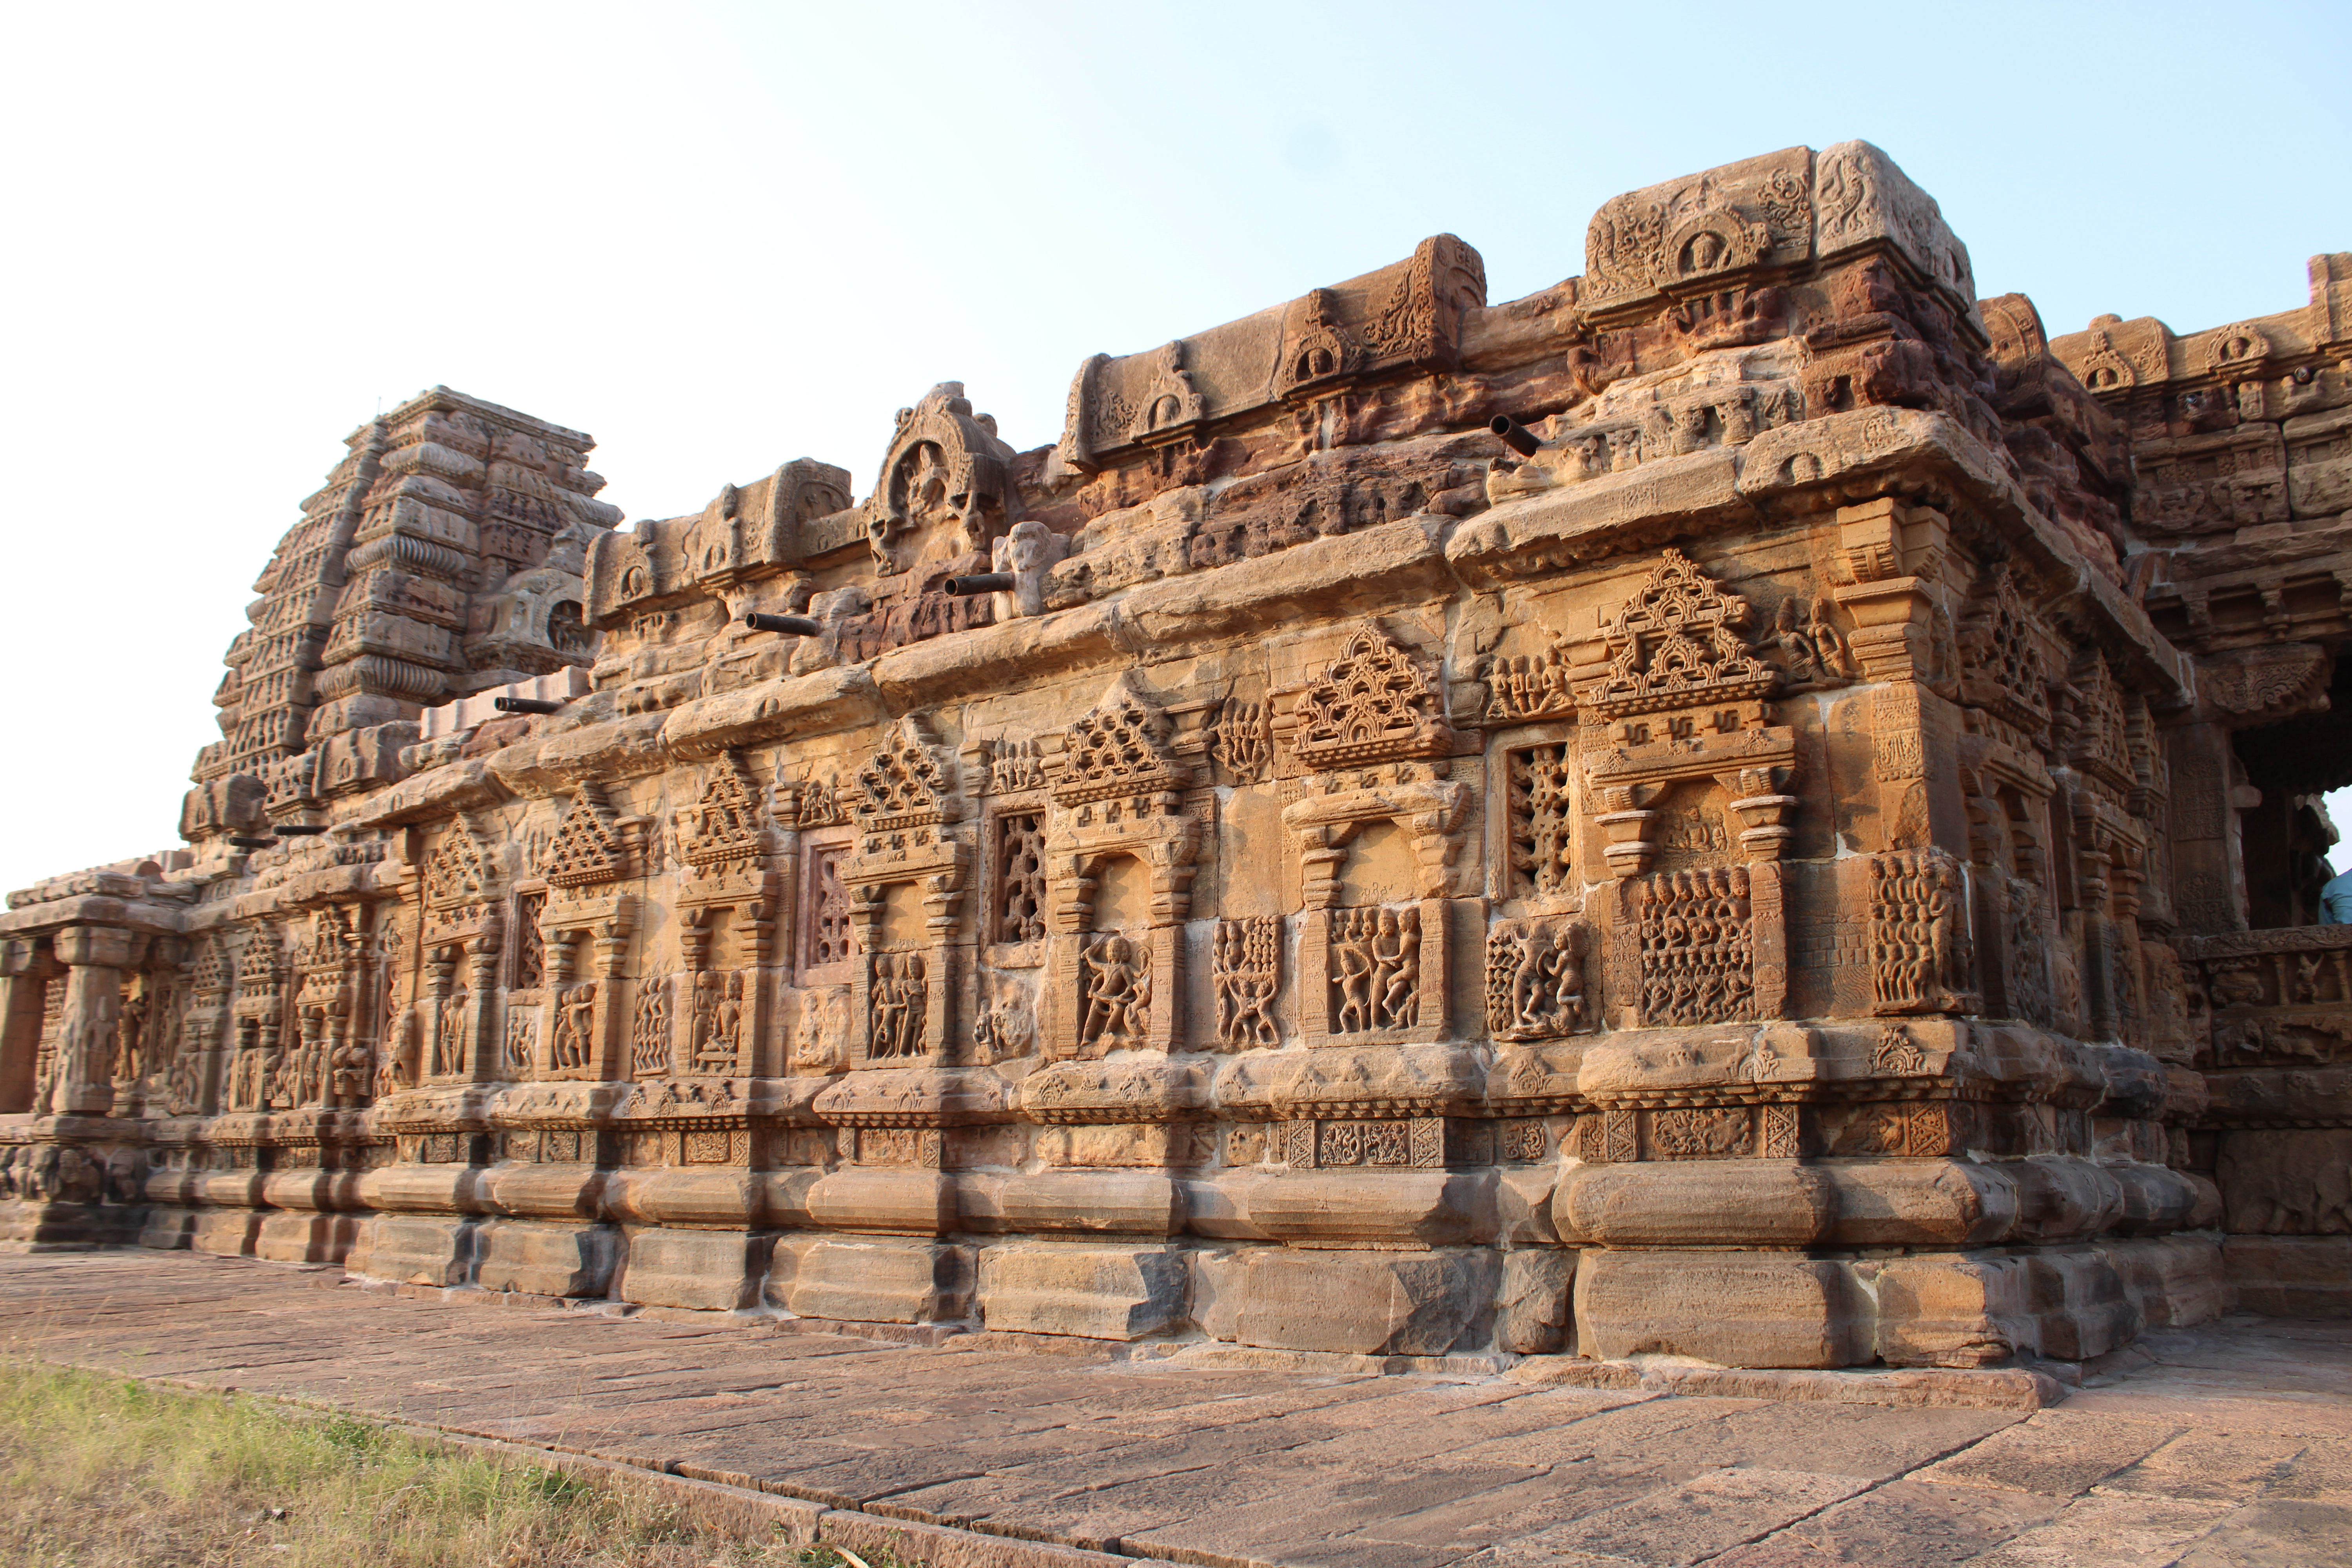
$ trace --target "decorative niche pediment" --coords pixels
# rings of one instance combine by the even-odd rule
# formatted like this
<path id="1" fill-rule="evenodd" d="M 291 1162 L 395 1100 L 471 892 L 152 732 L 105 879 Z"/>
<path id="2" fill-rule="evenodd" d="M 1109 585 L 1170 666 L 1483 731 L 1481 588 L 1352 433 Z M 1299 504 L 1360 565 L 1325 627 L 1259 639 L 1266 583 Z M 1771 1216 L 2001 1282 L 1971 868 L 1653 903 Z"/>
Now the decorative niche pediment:
<path id="1" fill-rule="evenodd" d="M 1705 835 L 1748 863 L 1777 859 L 1792 831 L 1787 824 L 1799 798 L 1783 792 L 1797 763 L 1793 731 L 1770 725 L 1769 695 L 1780 672 L 1756 655 L 1744 631 L 1753 616 L 1747 599 L 1726 592 L 1678 550 L 1668 548 L 1650 575 L 1603 628 L 1611 672 L 1586 693 L 1589 706 L 1615 722 L 1612 746 L 1589 748 L 1584 764 L 1610 869 L 1620 881 L 1650 871 L 1660 853 L 1661 806 L 1685 783 L 1710 782 L 1720 789 L 1723 806 L 1706 808 Z"/>
<path id="2" fill-rule="evenodd" d="M 1756 655 L 1742 630 L 1751 620 L 1751 605 L 1743 597 L 1725 593 L 1706 573 L 1671 546 L 1650 576 L 1602 631 L 1610 658 L 1610 673 L 1588 690 L 1585 700 L 1596 712 L 1609 719 L 1722 704 L 1759 701 L 1770 694 L 1778 671 Z"/>
<path id="3" fill-rule="evenodd" d="M 626 831 L 606 801 L 601 785 L 583 782 L 567 806 L 540 863 L 540 875 L 552 887 L 574 894 L 603 884 L 628 879 L 638 874 L 635 836 Z"/>
<path id="4" fill-rule="evenodd" d="M 765 851 L 760 789 L 738 757 L 731 752 L 723 755 L 713 767 L 697 803 L 679 809 L 679 853 L 686 864 L 698 871 L 757 860 Z"/>
<path id="5" fill-rule="evenodd" d="M 848 814 L 861 833 L 871 836 L 911 827 L 931 827 L 961 818 L 963 805 L 954 787 L 954 777 L 949 757 L 919 718 L 911 714 L 903 717 L 883 743 L 857 771 Z"/>
<path id="6" fill-rule="evenodd" d="M 1050 796 L 1058 806 L 1072 807 L 1112 798 L 1139 800 L 1182 790 L 1192 782 L 1192 769 L 1176 759 L 1170 747 L 1173 721 L 1136 690 L 1130 677 L 1123 671 L 1091 711 L 1076 721 L 1065 733 L 1061 752 L 1047 761 Z"/>
<path id="7" fill-rule="evenodd" d="M 681 901 L 698 904 L 736 903 L 761 899 L 766 891 L 764 809 L 761 788 L 738 755 L 727 752 L 713 764 L 701 794 L 693 805 L 679 807 L 677 814 L 678 856 L 687 868 L 677 894 Z"/>
<path id="8" fill-rule="evenodd" d="M 499 892 L 490 856 L 471 818 L 461 813 L 426 858 L 420 879 L 426 942 L 457 941 L 480 933 L 495 922 L 495 903 Z"/>
<path id="9" fill-rule="evenodd" d="M 887 578 L 905 574 L 922 563 L 943 563 L 986 552 L 1009 528 L 1019 504 L 1007 471 L 1013 449 L 998 437 L 989 416 L 976 416 L 961 382 L 938 384 L 911 409 L 903 410 L 874 492 L 866 504 L 868 540 L 877 572 Z"/>
<path id="10" fill-rule="evenodd" d="M 1316 771 L 1445 755 L 1453 749 L 1453 735 L 1445 721 L 1441 687 L 1410 652 L 1369 623 L 1350 636 L 1339 657 L 1298 694 L 1292 716 L 1292 746 L 1300 763 Z"/>

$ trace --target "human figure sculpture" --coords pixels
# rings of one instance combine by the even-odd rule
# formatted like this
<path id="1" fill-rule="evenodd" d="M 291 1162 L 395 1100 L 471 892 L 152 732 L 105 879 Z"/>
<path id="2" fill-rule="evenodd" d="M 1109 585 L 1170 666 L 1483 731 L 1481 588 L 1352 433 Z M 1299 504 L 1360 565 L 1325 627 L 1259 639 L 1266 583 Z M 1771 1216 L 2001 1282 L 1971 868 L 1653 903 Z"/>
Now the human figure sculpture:
<path id="1" fill-rule="evenodd" d="M 1087 960 L 1090 973 L 1087 1011 L 1081 1027 L 1081 1038 L 1090 1045 L 1142 1038 L 1145 1032 L 1140 1024 L 1146 981 L 1129 940 L 1114 934 L 1099 943 Z"/>
<path id="2" fill-rule="evenodd" d="M 738 1060 L 742 1032 L 743 999 L 743 976 L 739 973 L 728 976 L 724 996 L 719 1005 L 711 1053 L 730 1067 Z"/>
<path id="3" fill-rule="evenodd" d="M 1363 1032 L 1374 1027 L 1372 1010 L 1376 971 L 1369 940 L 1351 933 L 1347 939 L 1335 942 L 1332 948 L 1340 998 L 1338 1013 L 1338 1033 Z"/>
<path id="4" fill-rule="evenodd" d="M 334 1103 L 350 1108 L 365 1102 L 374 1054 L 368 1047 L 354 1041 L 348 1041 L 335 1048 L 329 1061 L 329 1090 Z"/>
<path id="5" fill-rule="evenodd" d="M 899 978 L 898 1056 L 919 1056 L 924 1048 L 925 1020 L 927 1006 L 927 962 L 920 954 L 908 953 L 899 959 Z"/>
<path id="6" fill-rule="evenodd" d="M 902 1026 L 905 1004 L 900 980 L 899 960 L 896 955 L 883 954 L 875 958 L 873 978 L 870 984 L 870 1030 L 872 1040 L 869 1054 L 877 1057 L 892 1057 L 901 1054 Z"/>
<path id="7" fill-rule="evenodd" d="M 416 1026 L 416 1015 L 413 1009 L 404 1008 L 394 1016 L 389 1032 L 393 1044 L 378 1068 L 378 1097 L 386 1096 L 415 1083 L 420 1051 Z"/>
<path id="8" fill-rule="evenodd" d="M 470 994 L 460 988 L 441 998 L 437 1011 L 433 1068 L 436 1077 L 463 1070 L 465 1056 L 464 1030 Z"/>
<path id="9" fill-rule="evenodd" d="M 1382 1026 L 1407 1026 L 1415 1016 L 1414 994 L 1418 982 L 1418 922 L 1402 922 L 1395 911 L 1383 910 L 1372 944 L 1378 1017 Z"/>
<path id="10" fill-rule="evenodd" d="M 555 1037 L 551 1047 L 551 1063 L 557 1069 L 575 1069 L 588 1065 L 593 1054 L 594 1008 L 597 988 L 595 982 L 583 983 L 564 994 L 559 1005 Z"/>

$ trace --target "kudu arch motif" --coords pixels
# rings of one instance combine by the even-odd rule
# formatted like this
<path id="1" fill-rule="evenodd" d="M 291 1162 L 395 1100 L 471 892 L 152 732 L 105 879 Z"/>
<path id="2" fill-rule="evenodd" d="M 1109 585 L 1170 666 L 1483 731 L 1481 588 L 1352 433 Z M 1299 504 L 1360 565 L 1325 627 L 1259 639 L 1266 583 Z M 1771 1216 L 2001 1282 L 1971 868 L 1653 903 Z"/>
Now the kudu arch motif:
<path id="1" fill-rule="evenodd" d="M 0 1240 L 138 1242 L 341 1265 L 365 1278 L 709 1310 L 1381 1354 L 1675 1354 L 1740 1366 L 1939 1366 L 2091 1356 L 2223 1310 L 2346 1310 L 2352 943 L 2313 921 L 2323 831 L 2301 802 L 2352 780 L 2329 691 L 2352 628 L 2352 258 L 2315 259 L 2308 307 L 2183 337 L 2146 318 L 2052 340 L 2023 297 L 1976 300 L 1965 247 L 1884 153 L 1790 148 L 1612 200 L 1591 219 L 1582 276 L 1491 307 L 1479 256 L 1455 237 L 1238 321 L 1078 366 L 1056 442 L 1019 451 L 955 381 L 877 423 L 872 489 L 811 458 L 721 485 L 699 510 L 619 526 L 580 433 L 437 387 L 362 426 L 266 567 L 170 852 L 49 879 L 0 913 Z"/>

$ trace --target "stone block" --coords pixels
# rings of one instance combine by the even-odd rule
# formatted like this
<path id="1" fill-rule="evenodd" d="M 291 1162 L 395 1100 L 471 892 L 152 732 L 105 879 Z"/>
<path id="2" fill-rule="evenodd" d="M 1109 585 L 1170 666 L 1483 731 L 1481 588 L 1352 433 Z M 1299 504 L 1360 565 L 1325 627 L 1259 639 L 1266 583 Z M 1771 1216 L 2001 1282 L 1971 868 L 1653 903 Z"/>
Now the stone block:
<path id="1" fill-rule="evenodd" d="M 2221 1240 L 2208 1236 L 2185 1235 L 2103 1241 L 2095 1248 L 2111 1266 L 2147 1331 L 2186 1328 L 2212 1319 L 2228 1310 Z"/>
<path id="2" fill-rule="evenodd" d="M 1577 1167 L 1562 1180 L 1553 1207 L 1560 1236 L 1569 1240 L 1610 1247 L 1757 1245 L 1789 1247 L 1811 1245 L 1828 1238 L 1838 1215 L 1836 1188 L 1822 1172 L 1793 1161 L 1738 1160 L 1595 1163 Z"/>
<path id="3" fill-rule="evenodd" d="M 2055 1244 L 2081 1240 L 2111 1226 L 2121 1215 L 2124 1201 L 2120 1184 L 2109 1173 L 2087 1161 L 2072 1156 L 2045 1154 L 2007 1163 L 2006 1170 L 2018 1183 L 2018 1217 L 2011 1239 L 2040 1244 Z"/>
<path id="4" fill-rule="evenodd" d="M 364 1222 L 345 1261 L 347 1271 L 356 1276 L 433 1287 L 453 1287 L 469 1283 L 477 1222 L 468 1218 L 382 1213 Z"/>
<path id="5" fill-rule="evenodd" d="M 2240 1131 L 2224 1133 L 2218 1141 L 2214 1173 L 2225 1205 L 2225 1228 L 2233 1234 L 2313 1235 L 2352 1229 L 2352 1127 L 2317 1130 Z"/>
<path id="6" fill-rule="evenodd" d="M 610 1287 L 620 1253 L 621 1235 L 611 1226 L 591 1224 L 563 1224 L 504 1218 L 484 1223 L 478 1231 L 475 1283 L 487 1289 L 559 1297 L 602 1298 Z"/>
<path id="7" fill-rule="evenodd" d="M 1553 1215 L 1553 1200 L 1561 1172 L 1557 1163 L 1523 1167 L 1505 1167 L 1496 1171 L 1497 1240 L 1507 1246 L 1529 1247 L 1555 1247 L 1560 1239 Z"/>
<path id="8" fill-rule="evenodd" d="M 499 1213 L 514 1217 L 544 1220 L 593 1220 L 597 1215 L 608 1174 L 587 1163 L 551 1163 L 502 1165 L 490 1171 L 481 1185 L 485 1201 Z"/>
<path id="9" fill-rule="evenodd" d="M 776 1228 L 806 1228 L 815 1224 L 808 1210 L 809 1194 L 826 1173 L 818 1165 L 769 1171 L 761 1176 L 763 1223 Z"/>
<path id="10" fill-rule="evenodd" d="M 1412 1241 L 1433 1247 L 1487 1241 L 1496 1233 L 1496 1184 L 1493 1172 L 1453 1173 L 1439 1171 L 1314 1171 L 1244 1172 L 1216 1184 L 1234 1195 L 1255 1233 L 1280 1240 L 1339 1241 Z"/>
<path id="11" fill-rule="evenodd" d="M 488 1173 L 481 1167 L 453 1163 L 388 1165 L 368 1173 L 360 1185 L 360 1199 L 370 1208 L 381 1212 L 450 1215 L 476 1215 L 486 1208 L 478 1190 Z M 224 1201 L 207 1193 L 207 1202 Z"/>
<path id="12" fill-rule="evenodd" d="M 1170 1237 L 1182 1232 L 1185 1209 L 1182 1189 L 1174 1179 L 1160 1172 L 1058 1169 L 1002 1177 L 968 1175 L 958 1177 L 965 1228 L 985 1233 L 1080 1233 Z"/>
<path id="13" fill-rule="evenodd" d="M 2004 1166 L 1954 1160 L 1849 1160 L 1821 1161 L 1812 1168 L 1829 1182 L 1834 1191 L 1835 1220 L 1831 1237 L 1840 1244 L 1856 1247 L 1966 1247 L 2002 1240 L 2015 1226 L 2017 1213 L 2017 1184 Z"/>
<path id="14" fill-rule="evenodd" d="M 608 1216 L 621 1222 L 665 1226 L 750 1228 L 757 1225 L 765 1198 L 761 1182 L 748 1170 L 730 1167 L 708 1169 L 671 1168 L 615 1173 L 603 1188 L 602 1207 Z M 507 1184 L 503 1172 L 485 1183 L 486 1191 L 503 1191 Z M 567 1173 L 560 1181 L 578 1181 L 577 1167 L 547 1167 Z"/>
<path id="15" fill-rule="evenodd" d="M 1162 1125 L 1135 1124 L 1046 1126 L 1038 1131 L 1035 1155 L 1052 1167 L 1150 1169 L 1189 1163 L 1195 1127 L 1190 1121 Z"/>
<path id="16" fill-rule="evenodd" d="M 194 1211 L 190 1224 L 187 1245 L 194 1250 L 223 1256 L 250 1256 L 262 1215 L 254 1209 L 205 1207 Z"/>
<path id="17" fill-rule="evenodd" d="M 1843 1264 L 1781 1254 L 1692 1250 L 1626 1251 L 1583 1252 L 1575 1281 L 1575 1329 L 1580 1352 L 1607 1360 L 1647 1352 L 1683 1354 L 1725 1366 L 1828 1368 L 1860 1363 L 1874 1353 L 1867 1309 Z"/>
<path id="18" fill-rule="evenodd" d="M 298 1212 L 271 1212 L 261 1215 L 252 1247 L 253 1255 L 271 1261 L 293 1263 L 341 1262 L 346 1258 L 362 1221 L 356 1215 Z"/>
<path id="19" fill-rule="evenodd" d="M 2106 1167 L 2121 1192 L 2121 1209 L 2112 1229 L 2126 1236 L 2153 1236 L 2179 1229 L 2189 1223 L 2202 1197 L 2198 1184 L 2186 1175 L 2158 1164 L 2136 1161 L 2116 1163 Z"/>
<path id="20" fill-rule="evenodd" d="M 268 1173 L 263 1184 L 264 1200 L 272 1209 L 318 1212 L 359 1208 L 358 1188 L 360 1178 L 352 1173 L 301 1169 Z"/>
<path id="21" fill-rule="evenodd" d="M 188 1248 L 192 1246 L 198 1211 L 184 1207 L 150 1205 L 139 1237 L 139 1245 L 145 1247 L 168 1250 Z"/>
<path id="22" fill-rule="evenodd" d="M 1552 1354 L 1573 1348 L 1569 1343 L 1572 1315 L 1572 1289 L 1578 1254 L 1571 1250 L 1553 1248 L 1526 1248 L 1509 1252 L 1503 1257 L 1496 1323 L 1496 1348 L 1523 1354 Z"/>
<path id="23" fill-rule="evenodd" d="M 1189 1297 L 1191 1316 L 1195 1324 L 1210 1340 L 1230 1342 L 1238 1339 L 1239 1314 L 1244 1293 L 1247 1251 L 1218 1247 L 1194 1247 L 1184 1253 L 1191 1273 Z"/>
<path id="24" fill-rule="evenodd" d="M 201 1177 L 196 1184 L 196 1199 L 209 1207 L 219 1209 L 257 1209 L 264 1206 L 264 1193 L 268 1177 L 266 1173 L 248 1170 L 211 1173 Z"/>
<path id="25" fill-rule="evenodd" d="M 760 1292 L 760 1280 L 768 1267 L 772 1237 L 737 1231 L 692 1230 L 649 1227 L 626 1229 L 625 1249 L 612 1292 L 615 1299 L 649 1305 L 722 1311 L 739 1310 L 755 1304 Z"/>
<path id="26" fill-rule="evenodd" d="M 920 1169 L 850 1168 L 837 1171 L 820 1179 L 809 1189 L 805 1207 L 812 1222 L 830 1229 L 856 1232 L 930 1236 L 956 1229 L 958 1211 L 956 1179 L 939 1172 Z"/>
<path id="27" fill-rule="evenodd" d="M 2045 1250 L 2027 1258 L 2027 1305 L 2033 1319 L 2035 1339 L 2042 1354 L 2062 1360 L 2084 1360 L 2121 1347 L 2139 1332 L 2143 1321 L 2112 1264 L 2098 1252 L 2087 1248 L 2071 1251 Z"/>
<path id="28" fill-rule="evenodd" d="M 932 1323 L 961 1321 L 971 1313 L 973 1268 L 971 1248 L 946 1244 L 880 1239 L 794 1237 L 778 1245 L 764 1289 L 766 1300 L 798 1316 L 863 1322 Z"/>
<path id="29" fill-rule="evenodd" d="M 1165 1247 L 1137 1248 L 1059 1245 L 992 1247 L 979 1255 L 977 1308 L 983 1324 L 992 1329 L 1133 1342 L 1169 1331 L 1184 1321 L 1187 1271 L 1181 1254 Z"/>
<path id="30" fill-rule="evenodd" d="M 2352 1236 L 2289 1237 L 2273 1236 L 2229 1236 L 2223 1242 L 2224 1272 L 2238 1310 L 2282 1317 L 2352 1318 Z"/>
<path id="31" fill-rule="evenodd" d="M 1247 1252 L 1235 1337 L 1241 1344 L 1280 1349 L 1431 1356 L 1481 1344 L 1487 1336 L 1498 1258 L 1488 1252 L 1404 1253 L 1267 1248 Z"/>
<path id="32" fill-rule="evenodd" d="M 1893 1259 L 1859 1271 L 1868 1274 L 1876 1296 L 1875 1328 L 1877 1355 L 1890 1366 L 1973 1367 L 1998 1364 L 2033 1346 L 2033 1322 L 2027 1310 L 2026 1264 L 2021 1259 L 2000 1254 L 1915 1257 Z"/>

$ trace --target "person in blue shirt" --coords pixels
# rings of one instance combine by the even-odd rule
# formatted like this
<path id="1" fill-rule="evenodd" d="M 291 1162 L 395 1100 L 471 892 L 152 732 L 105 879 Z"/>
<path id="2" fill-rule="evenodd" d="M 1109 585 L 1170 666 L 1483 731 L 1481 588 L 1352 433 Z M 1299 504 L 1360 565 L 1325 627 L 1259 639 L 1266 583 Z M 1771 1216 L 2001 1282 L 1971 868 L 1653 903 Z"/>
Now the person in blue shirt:
<path id="1" fill-rule="evenodd" d="M 2328 879 L 2321 890 L 2319 921 L 2320 924 L 2352 924 L 2352 869 Z"/>

